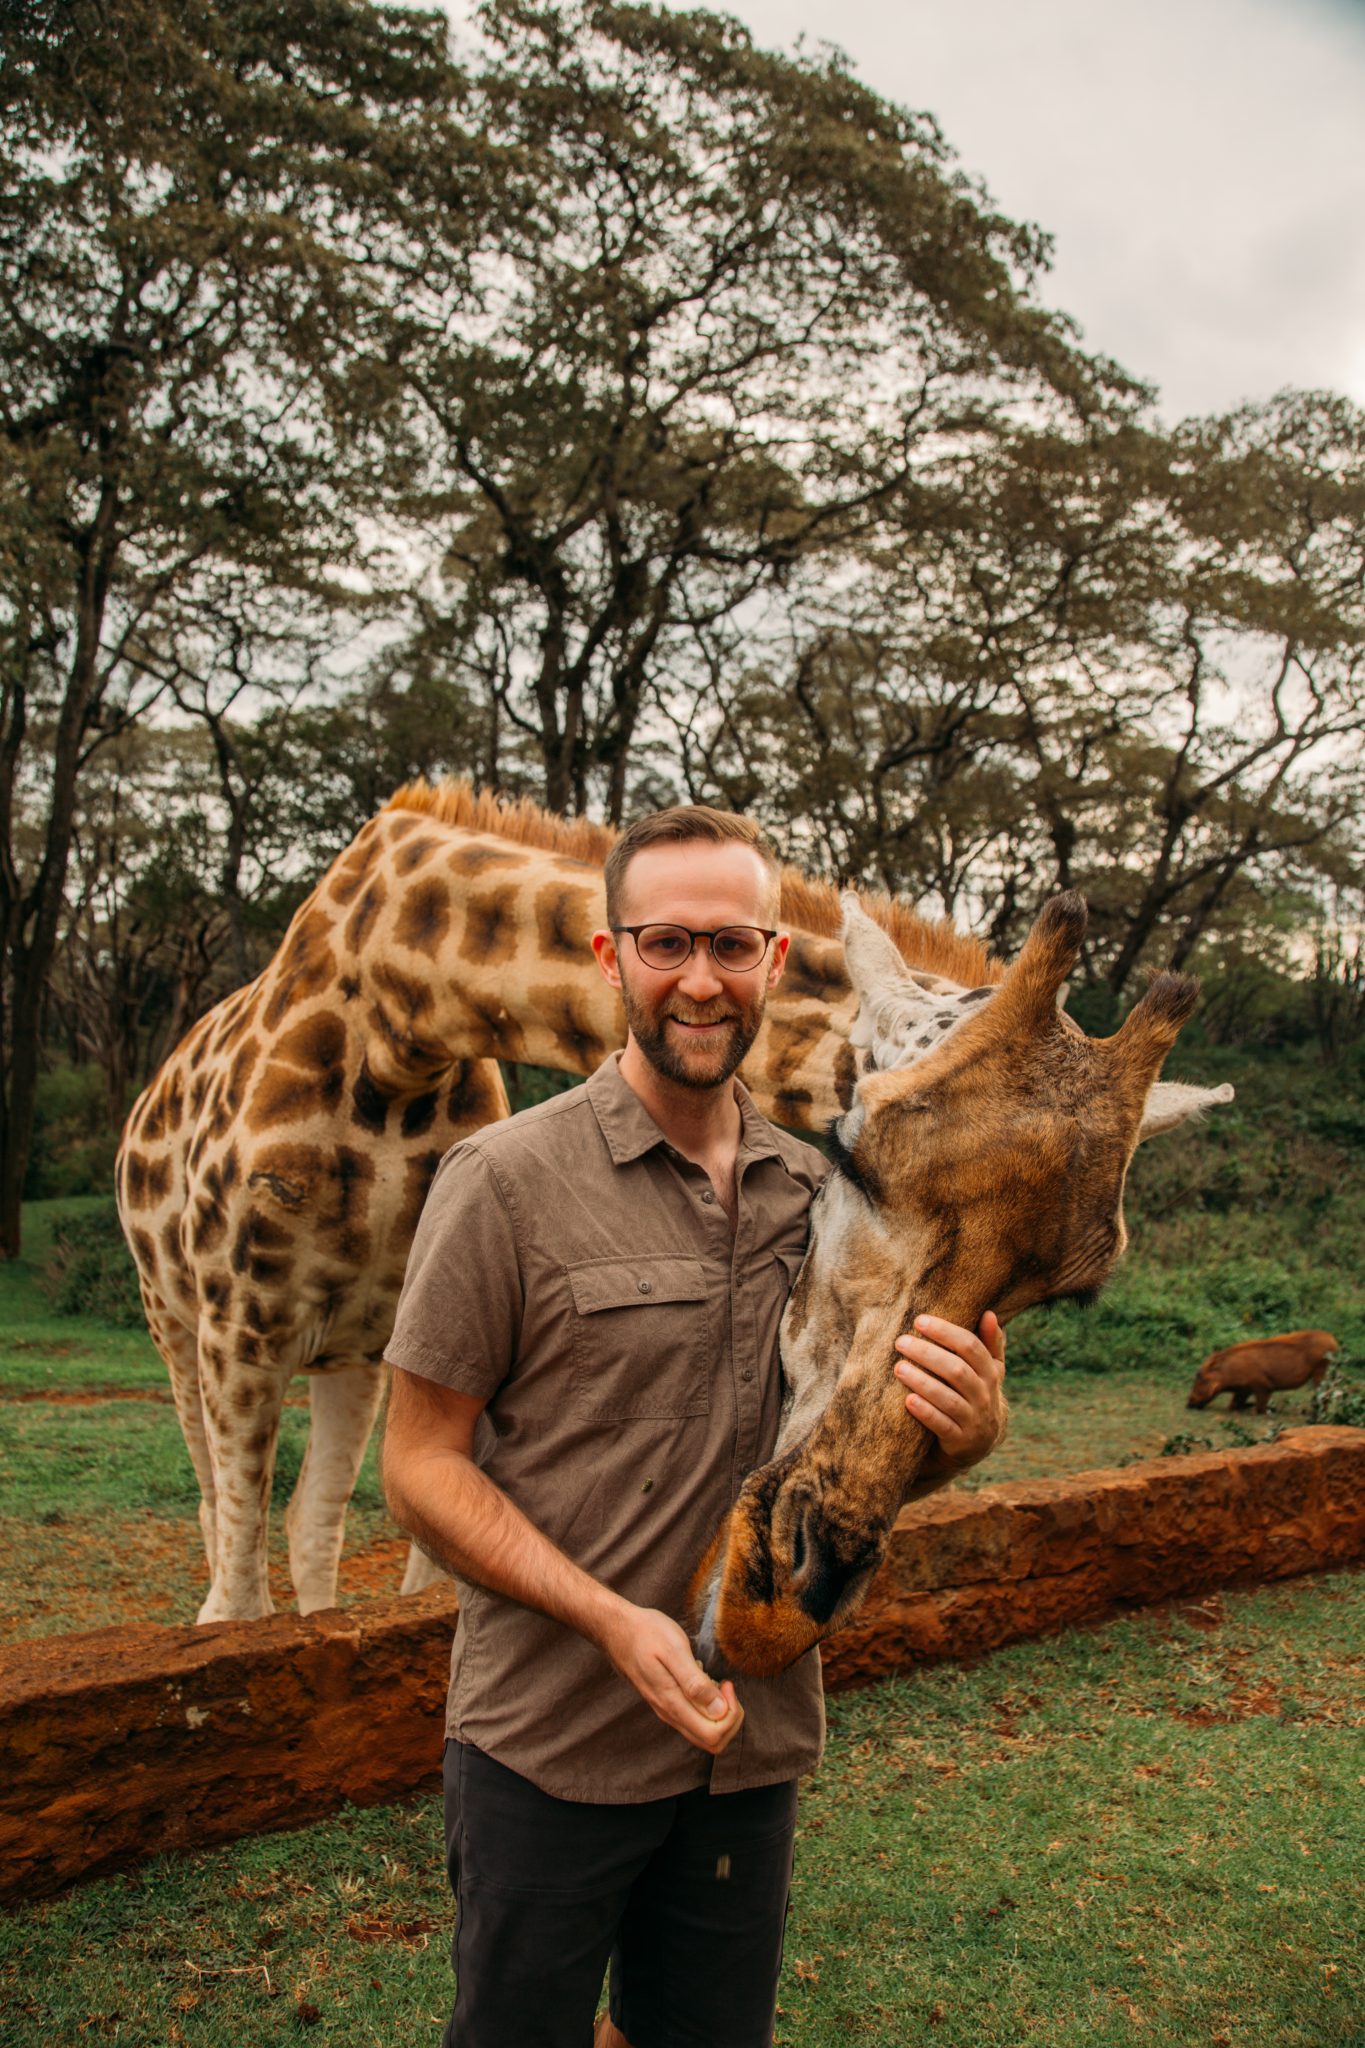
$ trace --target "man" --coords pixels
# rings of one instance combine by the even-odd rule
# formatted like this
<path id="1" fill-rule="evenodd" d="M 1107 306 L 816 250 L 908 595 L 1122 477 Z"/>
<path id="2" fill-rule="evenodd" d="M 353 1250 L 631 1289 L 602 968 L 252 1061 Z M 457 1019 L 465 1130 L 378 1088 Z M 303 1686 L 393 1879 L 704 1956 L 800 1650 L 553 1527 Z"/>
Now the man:
<path id="1" fill-rule="evenodd" d="M 676 2042 L 759 2048 L 770 2039 L 792 1856 L 796 1778 L 818 1762 L 824 1725 L 816 1651 L 775 1680 L 714 1683 L 701 1669 L 679 1620 L 688 1576 L 747 1472 L 771 1454 L 779 1413 L 778 1323 L 806 1241 L 808 1204 L 826 1169 L 819 1153 L 767 1124 L 732 1077 L 756 1034 L 789 944 L 777 927 L 778 865 L 749 821 L 696 806 L 646 817 L 623 835 L 607 861 L 607 927 L 592 939 L 600 969 L 622 993 L 628 1044 L 586 1083 L 456 1146 L 441 1164 L 416 1234 L 395 1329 L 383 1473 L 394 1516 L 461 1584 L 445 1756 L 447 1852 L 458 1908 L 449 2048 L 584 2048 L 609 1958 L 610 2014 L 597 2028 L 598 2048 L 660 2048 Z M 922 1491 L 982 1458 L 1003 1432 L 1003 1333 L 988 1315 L 979 1336 L 927 1318 L 896 1346 L 909 1409 L 938 1439 Z"/>

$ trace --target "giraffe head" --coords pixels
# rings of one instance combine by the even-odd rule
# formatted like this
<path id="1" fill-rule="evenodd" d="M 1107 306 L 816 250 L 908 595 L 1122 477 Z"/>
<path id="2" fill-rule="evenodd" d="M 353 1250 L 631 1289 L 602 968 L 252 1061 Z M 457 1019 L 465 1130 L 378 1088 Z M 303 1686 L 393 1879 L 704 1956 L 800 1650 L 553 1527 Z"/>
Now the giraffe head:
<path id="1" fill-rule="evenodd" d="M 1160 1082 L 1160 1067 L 1197 1000 L 1194 980 L 1161 973 L 1112 1038 L 1092 1039 L 1061 1011 L 1059 999 L 1085 933 L 1085 903 L 1070 893 L 1046 905 L 1013 966 L 998 986 L 964 991 L 914 972 L 851 896 L 845 900 L 845 952 L 860 1007 L 854 1034 L 864 1065 L 848 1111 L 835 1125 L 836 1167 L 816 1201 L 810 1248 L 783 1320 L 781 1343 L 788 1402 L 774 1460 L 751 1475 L 693 1579 L 692 1606 L 699 1651 L 708 1668 L 771 1676 L 847 1618 L 862 1596 L 930 1442 L 926 1431 L 906 1414 L 903 1389 L 892 1373 L 894 1339 L 927 1311 L 974 1329 L 988 1307 L 1004 1321 L 1042 1300 L 1093 1297 L 1125 1247 L 1121 1193 L 1137 1142 L 1232 1094 Z"/>

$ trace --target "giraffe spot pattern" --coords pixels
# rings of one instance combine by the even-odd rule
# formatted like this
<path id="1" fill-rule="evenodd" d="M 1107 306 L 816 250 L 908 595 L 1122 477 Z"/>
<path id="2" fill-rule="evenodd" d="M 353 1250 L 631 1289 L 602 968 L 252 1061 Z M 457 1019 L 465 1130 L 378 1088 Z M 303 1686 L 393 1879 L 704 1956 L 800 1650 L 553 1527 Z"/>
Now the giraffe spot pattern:
<path id="1" fill-rule="evenodd" d="M 329 948 L 324 957 L 312 960 L 282 975 L 273 986 L 262 1016 L 262 1023 L 268 1032 L 276 1031 L 292 1008 L 322 992 L 333 979 L 335 963 Z"/>
<path id="2" fill-rule="evenodd" d="M 437 842 L 427 837 L 421 837 L 402 847 L 396 855 L 394 864 L 396 872 L 405 877 L 411 874 L 428 859 L 436 849 Z"/>
<path id="3" fill-rule="evenodd" d="M 592 913 L 593 901 L 583 889 L 552 882 L 540 890 L 534 899 L 534 912 L 541 956 L 549 960 L 560 959 L 581 964 L 590 950 L 593 925 Z"/>
<path id="4" fill-rule="evenodd" d="M 401 1134 L 405 1139 L 425 1134 L 434 1122 L 439 1102 L 439 1093 L 433 1090 L 409 1101 L 404 1108 L 401 1123 Z"/>
<path id="5" fill-rule="evenodd" d="M 367 844 L 363 840 L 358 842 L 334 865 L 328 886 L 329 899 L 340 908 L 348 908 L 359 892 L 372 865 L 375 850 L 373 841 Z"/>
<path id="6" fill-rule="evenodd" d="M 515 956 L 517 949 L 520 893 L 515 884 L 508 883 L 480 892 L 471 892 L 466 905 L 465 926 L 458 949 L 460 958 L 488 968 L 503 965 Z"/>
<path id="7" fill-rule="evenodd" d="M 426 1197 L 442 1155 L 439 1150 L 429 1149 L 404 1161 L 404 1196 L 397 1223 L 398 1232 L 405 1237 L 415 1231 Z"/>
<path id="8" fill-rule="evenodd" d="M 376 1084 L 371 1074 L 367 1058 L 363 1057 L 353 1086 L 351 1117 L 352 1122 L 376 1135 L 382 1135 L 386 1128 L 390 1099 Z"/>
<path id="9" fill-rule="evenodd" d="M 510 848 L 474 843 L 459 847 L 450 856 L 446 864 L 450 872 L 463 878 L 475 877 L 492 868 L 508 869 L 524 866 L 527 856 Z"/>
<path id="10" fill-rule="evenodd" d="M 369 883 L 346 923 L 343 936 L 345 945 L 352 954 L 359 954 L 379 914 L 387 900 L 387 887 L 381 876 L 375 876 Z"/>
<path id="11" fill-rule="evenodd" d="M 780 985 L 789 998 L 827 1000 L 846 991 L 848 984 L 839 950 L 830 942 L 819 942 L 801 934 L 794 934 L 788 952 Z"/>
<path id="12" fill-rule="evenodd" d="M 534 986 L 528 993 L 530 1003 L 544 1021 L 565 1052 L 573 1055 L 575 1064 L 595 1068 L 606 1057 L 608 1048 L 593 1027 L 591 1010 L 587 998 L 572 984 Z"/>
<path id="13" fill-rule="evenodd" d="M 395 943 L 433 958 L 447 936 L 451 921 L 451 901 L 448 887 L 435 878 L 413 884 L 404 892 L 394 929 Z"/>
<path id="14" fill-rule="evenodd" d="M 768 1063 L 774 1088 L 780 1093 L 789 1082 L 794 1073 L 824 1036 L 826 1028 L 823 1019 L 814 1015 L 797 1017 L 770 1017 L 768 1027 Z"/>
<path id="15" fill-rule="evenodd" d="M 345 1026 L 332 1012 L 321 1011 L 303 1019 L 277 1041 L 275 1056 L 269 1060 L 248 1107 L 247 1122 L 252 1129 L 263 1129 L 314 1114 L 332 1115 L 340 1104 L 344 1082 Z"/>

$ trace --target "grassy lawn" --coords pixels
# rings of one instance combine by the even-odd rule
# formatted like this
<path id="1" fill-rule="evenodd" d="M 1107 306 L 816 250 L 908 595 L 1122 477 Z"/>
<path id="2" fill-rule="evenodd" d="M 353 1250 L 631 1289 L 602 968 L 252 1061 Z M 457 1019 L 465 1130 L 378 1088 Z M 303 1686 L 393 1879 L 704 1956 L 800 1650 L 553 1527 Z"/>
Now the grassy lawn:
<path id="1" fill-rule="evenodd" d="M 0 1268 L 0 1643 L 127 1621 L 192 1622 L 209 1584 L 197 1522 L 198 1489 L 171 1401 L 165 1367 L 144 1331 L 120 1329 L 93 1316 L 54 1314 L 37 1283 L 57 1217 L 109 1205 L 103 1198 L 26 1205 L 24 1258 Z M 377 1445 L 371 1444 L 353 1497 L 342 1569 L 343 1597 L 398 1591 L 407 1547 L 388 1518 L 377 1477 Z M 282 1420 L 273 1496 L 271 1576 L 277 1606 L 292 1606 L 282 1517 L 303 1457 L 307 1428 L 307 1385 L 300 1378 Z"/>
<path id="2" fill-rule="evenodd" d="M 1220 1596 L 1001 1651 L 968 1670 L 943 1667 L 831 1701 L 830 1753 L 804 1794 L 777 2040 L 788 2048 L 934 2043 L 934 2048 L 1192 2048 L 1362 2048 L 1364 1898 L 1356 1824 L 1365 1759 L 1360 1690 L 1365 1671 L 1365 1574 L 1346 1574 Z M 12 2048 L 91 2040 L 222 2048 L 315 2038 L 337 2048 L 436 2042 L 448 2008 L 447 1909 L 436 1798 L 428 1798 L 154 1865 L 0 1918 L 0 1961 Z"/>
<path id="3" fill-rule="evenodd" d="M 55 1315 L 37 1284 L 56 1216 L 94 1206 L 93 1202 L 34 1203 L 26 1213 L 26 1257 L 0 1271 L 0 1643 L 130 1620 L 192 1621 L 208 1587 L 197 1521 L 198 1494 L 160 1360 L 144 1332 L 119 1329 L 90 1315 Z M 1301 1417 L 1308 1400 L 1303 1392 L 1278 1396 L 1266 1421 L 1226 1419 L 1220 1409 L 1193 1416 L 1183 1406 L 1197 1358 L 1166 1358 L 1105 1373 L 1049 1364 L 1043 1337 L 1066 1358 L 1077 1340 L 1060 1315 L 1024 1318 L 1010 1340 L 1023 1368 L 1010 1378 L 1012 1417 L 1008 1441 L 965 1484 L 1055 1476 L 1157 1453 L 1170 1436 L 1188 1429 L 1220 1446 Z M 372 1443 L 349 1512 L 341 1585 L 342 1599 L 398 1590 L 406 1549 L 384 1508 Z M 292 1606 L 282 1517 L 302 1459 L 307 1427 L 307 1385 L 299 1378 L 284 1414 L 275 1476 L 270 1568 L 277 1606 Z M 1130 1317 L 1139 1314 L 1150 1277 L 1139 1268 L 1131 1283 Z"/>
<path id="4" fill-rule="evenodd" d="M 24 1392 L 146 1388 L 166 1392 L 166 1371 L 146 1331 L 121 1329 L 91 1316 L 57 1315 L 36 1282 L 48 1255 L 54 1223 L 62 1217 L 111 1208 L 108 1197 L 88 1197 L 25 1204 L 23 1255 L 13 1262 L 0 1261 L 0 1400 Z"/>

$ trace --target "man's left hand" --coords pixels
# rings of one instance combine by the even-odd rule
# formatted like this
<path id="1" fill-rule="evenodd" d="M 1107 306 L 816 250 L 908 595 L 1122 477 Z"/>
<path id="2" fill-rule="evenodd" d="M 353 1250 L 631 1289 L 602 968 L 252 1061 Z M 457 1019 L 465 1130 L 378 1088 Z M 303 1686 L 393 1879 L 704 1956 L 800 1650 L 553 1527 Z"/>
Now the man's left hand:
<path id="1" fill-rule="evenodd" d="M 968 1468 L 987 1456 L 1004 1436 L 1008 1409 L 1003 1389 L 1006 1334 L 993 1312 L 984 1314 L 977 1334 L 932 1315 L 916 1316 L 913 1333 L 897 1338 L 895 1347 L 900 1357 L 893 1370 L 908 1390 L 905 1401 L 908 1412 L 935 1436 L 934 1464 L 946 1476 Z"/>

